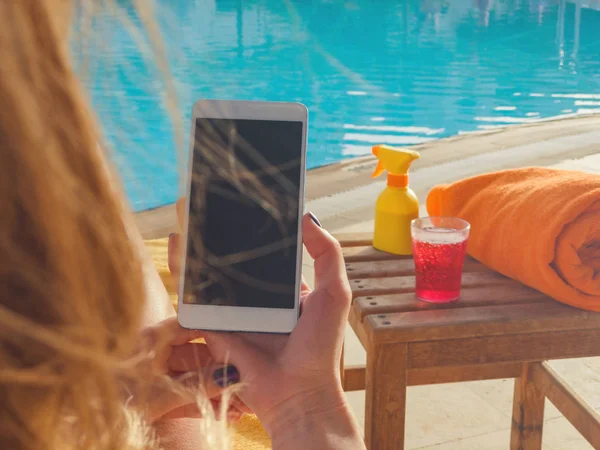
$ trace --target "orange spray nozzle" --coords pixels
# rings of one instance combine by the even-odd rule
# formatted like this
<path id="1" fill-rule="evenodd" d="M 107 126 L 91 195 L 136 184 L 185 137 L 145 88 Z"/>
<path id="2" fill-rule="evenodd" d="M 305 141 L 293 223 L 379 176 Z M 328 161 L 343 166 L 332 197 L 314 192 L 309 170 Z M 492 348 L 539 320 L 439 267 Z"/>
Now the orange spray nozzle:
<path id="1" fill-rule="evenodd" d="M 395 186 L 407 186 L 408 180 L 408 171 L 412 162 L 420 157 L 419 153 L 412 150 L 396 148 L 384 145 L 375 145 L 372 150 L 373 155 L 378 158 L 378 163 L 371 177 L 374 178 L 380 176 L 384 171 L 388 170 L 388 184 Z"/>
<path id="2" fill-rule="evenodd" d="M 381 175 L 385 170 L 385 168 L 382 162 L 380 161 L 378 161 L 377 165 L 372 175 L 371 174 L 371 178 L 375 178 Z"/>
<path id="3" fill-rule="evenodd" d="M 381 159 L 378 159 L 377 165 L 372 175 L 371 174 L 371 178 L 375 178 L 379 176 L 385 171 L 385 167 Z M 377 145 L 372 148 L 372 154 L 378 158 L 379 158 L 380 148 L 384 146 Z"/>

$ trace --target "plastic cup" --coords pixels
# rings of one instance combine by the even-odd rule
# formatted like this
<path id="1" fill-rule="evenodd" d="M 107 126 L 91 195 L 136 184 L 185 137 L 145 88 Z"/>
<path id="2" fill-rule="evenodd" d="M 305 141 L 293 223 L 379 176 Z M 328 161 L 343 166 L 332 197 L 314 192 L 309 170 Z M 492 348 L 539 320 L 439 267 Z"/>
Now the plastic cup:
<path id="1" fill-rule="evenodd" d="M 470 228 L 470 224 L 462 219 L 447 217 L 428 217 L 413 220 L 411 226 L 412 244 L 415 268 L 416 282 L 416 296 L 421 300 L 434 303 L 447 303 L 459 300 L 463 268 Z"/>

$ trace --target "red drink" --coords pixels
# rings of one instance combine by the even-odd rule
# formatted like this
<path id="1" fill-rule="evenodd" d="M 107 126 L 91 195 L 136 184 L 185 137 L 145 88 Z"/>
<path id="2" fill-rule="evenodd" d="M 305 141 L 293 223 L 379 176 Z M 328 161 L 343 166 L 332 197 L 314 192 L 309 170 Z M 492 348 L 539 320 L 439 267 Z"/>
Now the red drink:
<path id="1" fill-rule="evenodd" d="M 416 294 L 419 299 L 435 303 L 445 303 L 459 300 L 464 261 L 466 254 L 467 243 L 470 227 L 468 223 L 460 219 L 438 217 L 415 219 L 411 227 L 416 280 Z"/>
<path id="2" fill-rule="evenodd" d="M 451 302 L 459 299 L 463 267 L 466 250 L 467 241 L 446 244 L 442 243 L 432 243 L 414 240 L 413 246 L 416 280 L 416 294 L 419 299 L 437 303 Z"/>

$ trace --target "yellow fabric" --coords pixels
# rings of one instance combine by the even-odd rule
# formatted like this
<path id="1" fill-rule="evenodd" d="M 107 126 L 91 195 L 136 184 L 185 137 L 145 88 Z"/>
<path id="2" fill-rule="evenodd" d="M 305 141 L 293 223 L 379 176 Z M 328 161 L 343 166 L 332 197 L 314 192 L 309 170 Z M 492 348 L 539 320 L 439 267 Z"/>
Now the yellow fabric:
<path id="1" fill-rule="evenodd" d="M 271 443 L 269 438 L 256 416 L 250 415 L 246 415 L 233 427 L 234 439 L 234 450 L 258 450 L 271 449 Z M 161 278 L 166 287 L 175 308 L 177 308 L 177 295 L 175 287 L 168 268 L 167 252 L 168 248 L 168 239 L 160 239 L 146 241 L 146 245 Z"/>

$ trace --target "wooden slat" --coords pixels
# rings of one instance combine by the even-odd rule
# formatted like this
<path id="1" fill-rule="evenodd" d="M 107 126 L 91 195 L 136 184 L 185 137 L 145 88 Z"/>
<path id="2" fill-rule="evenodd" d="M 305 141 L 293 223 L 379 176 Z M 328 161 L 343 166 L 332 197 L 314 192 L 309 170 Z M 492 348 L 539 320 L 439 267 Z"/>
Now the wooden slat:
<path id="1" fill-rule="evenodd" d="M 406 409 L 407 344 L 398 344 L 397 345 L 377 346 L 370 349 L 367 354 L 366 391 L 365 426 L 365 442 L 368 450 L 404 450 L 405 417 Z"/>
<path id="2" fill-rule="evenodd" d="M 465 308 L 373 315 L 366 317 L 364 321 L 366 331 L 374 343 L 410 342 L 445 339 L 514 334 L 533 332 L 600 328 L 600 314 L 580 310 L 555 302 Z"/>
<path id="3" fill-rule="evenodd" d="M 355 308 L 351 307 L 348 319 L 348 321 L 354 332 L 365 349 L 369 348 L 370 342 L 369 334 L 367 336 L 366 328 L 363 326 L 362 321 Z"/>
<path id="4" fill-rule="evenodd" d="M 366 381 L 366 366 L 363 365 L 359 366 L 347 366 L 344 371 L 343 389 L 347 392 L 364 390 Z"/>
<path id="5" fill-rule="evenodd" d="M 385 278 L 357 279 L 350 282 L 353 294 L 355 298 L 359 296 L 372 296 L 396 293 L 406 293 L 415 291 L 415 276 L 402 276 L 404 277 Z M 513 282 L 507 278 L 495 272 L 474 272 L 470 273 L 464 273 L 462 277 L 462 287 L 466 288 L 473 287 L 506 285 Z"/>
<path id="6" fill-rule="evenodd" d="M 349 279 L 372 278 L 380 278 L 400 276 L 414 275 L 414 262 L 412 258 L 403 259 L 376 261 L 354 262 L 346 263 L 346 268 Z M 479 262 L 469 257 L 465 258 L 464 272 L 482 272 L 491 270 Z"/>
<path id="7" fill-rule="evenodd" d="M 408 374 L 408 386 L 412 386 L 459 382 L 473 381 L 495 379 L 514 378 L 520 374 L 521 364 L 517 363 L 501 363 L 499 364 L 485 364 L 473 366 L 446 367 L 440 368 L 435 367 L 429 368 L 421 368 L 409 369 Z"/>
<path id="8" fill-rule="evenodd" d="M 343 247 L 342 250 L 344 258 L 346 262 L 374 261 L 393 260 L 412 259 L 412 256 L 408 256 L 396 255 L 382 252 L 375 249 L 371 246 L 358 246 L 354 247 Z"/>
<path id="9" fill-rule="evenodd" d="M 533 381 L 532 376 L 533 367 L 538 363 L 524 363 L 520 377 L 515 380 L 510 448 L 512 450 L 542 450 L 542 436 L 544 421 L 544 411 L 545 399 L 543 393 L 538 389 Z"/>
<path id="10" fill-rule="evenodd" d="M 543 294 L 533 289 L 524 286 L 517 282 L 507 282 L 508 284 L 500 290 L 487 287 L 463 288 L 461 292 L 461 299 L 457 302 L 441 304 L 424 302 L 417 299 L 414 293 L 392 294 L 393 295 L 358 297 L 354 301 L 353 306 L 362 320 L 369 315 L 396 313 L 402 312 L 432 310 L 486 306 L 544 302 L 549 302 L 553 301 Z"/>
<path id="11" fill-rule="evenodd" d="M 546 363 L 542 363 L 535 367 L 533 374 L 533 379 L 536 385 L 543 393 L 557 408 L 565 417 L 595 449 L 600 449 L 600 414 L 596 411 L 580 396 Z"/>
<path id="12" fill-rule="evenodd" d="M 600 356 L 600 329 L 587 329 L 589 330 L 563 331 L 540 333 L 528 333 L 474 338 L 441 340 L 428 342 L 418 342 L 409 344 L 409 368 L 417 368 L 453 366 L 464 366 L 482 364 L 491 364 L 505 362 L 522 362 L 542 360 L 560 359 L 595 356 Z"/>
<path id="13" fill-rule="evenodd" d="M 522 363 L 500 363 L 498 364 L 488 364 L 473 366 L 468 366 L 435 368 L 425 368 L 409 369 L 407 376 L 407 386 L 414 386 L 463 382 L 484 380 L 514 378 L 520 376 Z M 345 370 L 344 379 L 344 392 L 365 390 L 365 386 L 366 366 L 347 366 Z"/>
<path id="14" fill-rule="evenodd" d="M 414 262 L 412 258 L 401 259 L 378 261 L 371 261 L 346 263 L 346 269 L 349 280 L 364 278 L 382 278 L 396 276 L 414 275 Z"/>
<path id="15" fill-rule="evenodd" d="M 373 235 L 371 232 L 362 232 L 360 233 L 341 233 L 334 236 L 339 242 L 343 248 L 350 247 L 359 247 L 357 246 L 367 247 L 372 245 L 372 241 Z"/>

